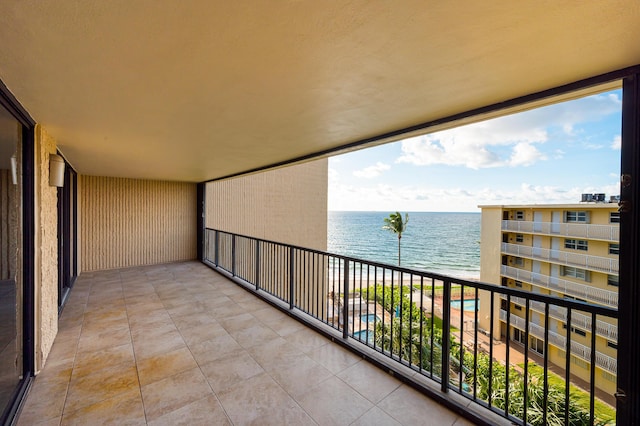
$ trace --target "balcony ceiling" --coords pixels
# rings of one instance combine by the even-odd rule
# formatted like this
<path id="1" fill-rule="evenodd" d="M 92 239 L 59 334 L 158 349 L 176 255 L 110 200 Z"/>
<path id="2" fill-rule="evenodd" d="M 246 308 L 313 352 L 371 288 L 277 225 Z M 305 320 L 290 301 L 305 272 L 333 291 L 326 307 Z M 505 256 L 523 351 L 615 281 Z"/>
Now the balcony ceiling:
<path id="1" fill-rule="evenodd" d="M 58 141 L 61 151 L 81 174 L 188 181 L 200 181 L 233 174 L 311 154 L 392 131 L 640 63 L 640 4 L 637 0 L 609 1 L 437 1 L 222 1 L 94 0 L 49 2 L 6 0 L 0 2 L 0 77 L 30 114 Z"/>

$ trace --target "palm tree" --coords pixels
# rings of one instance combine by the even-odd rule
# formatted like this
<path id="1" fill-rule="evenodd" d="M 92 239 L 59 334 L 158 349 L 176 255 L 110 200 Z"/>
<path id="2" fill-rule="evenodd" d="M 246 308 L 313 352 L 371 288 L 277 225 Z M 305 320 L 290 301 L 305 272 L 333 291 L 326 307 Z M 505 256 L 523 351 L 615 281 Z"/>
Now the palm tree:
<path id="1" fill-rule="evenodd" d="M 398 235 L 398 264 L 400 267 L 401 259 L 401 252 L 400 245 L 401 241 L 402 233 L 406 231 L 408 220 L 408 214 L 405 214 L 405 218 L 403 222 L 402 216 L 399 212 L 395 212 L 390 214 L 388 218 L 384 218 L 385 226 L 384 224 L 383 228 L 392 232 Z"/>

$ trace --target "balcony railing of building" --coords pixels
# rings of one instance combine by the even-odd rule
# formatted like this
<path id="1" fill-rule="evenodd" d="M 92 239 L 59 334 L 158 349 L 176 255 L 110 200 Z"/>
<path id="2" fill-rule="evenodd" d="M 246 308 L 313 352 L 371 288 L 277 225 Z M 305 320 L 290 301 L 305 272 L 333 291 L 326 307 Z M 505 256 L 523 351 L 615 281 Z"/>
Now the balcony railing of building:
<path id="1" fill-rule="evenodd" d="M 513 267 L 501 265 L 501 276 L 524 282 L 555 291 L 574 297 L 605 305 L 617 310 L 618 302 L 618 293 L 562 279 Z"/>
<path id="2" fill-rule="evenodd" d="M 595 358 L 596 365 L 612 374 L 617 374 L 617 360 L 603 353 L 596 351 Z M 580 358 L 587 362 L 591 362 L 591 348 L 572 340 L 571 345 L 571 353 L 575 356 Z M 566 337 L 552 330 L 546 330 L 548 334 L 548 342 L 553 345 L 564 351 L 567 345 L 567 341 Z M 535 321 L 529 321 L 529 333 L 536 338 L 543 340 L 545 338 L 545 328 Z M 526 323 L 526 319 L 513 314 L 512 313 L 510 325 L 519 329 L 525 332 Z M 500 314 L 500 320 L 506 323 L 507 314 L 507 310 L 501 309 Z"/>
<path id="3" fill-rule="evenodd" d="M 563 342 L 567 356 L 565 381 L 561 391 L 550 392 L 549 371 L 548 348 L 554 335 L 550 329 L 550 310 L 557 308 L 566 309 L 569 327 L 575 310 L 590 316 L 593 326 L 599 317 L 617 320 L 617 309 L 533 293 L 515 289 L 378 263 L 215 230 L 206 229 L 204 241 L 204 262 L 278 308 L 395 375 L 430 396 L 479 424 L 489 424 L 481 408 L 473 408 L 446 394 L 455 393 L 516 424 L 529 424 L 536 415 L 543 425 L 553 415 L 566 423 L 591 424 L 601 419 L 595 409 L 595 366 L 599 364 L 597 351 L 590 351 L 589 406 L 580 410 L 570 399 L 571 355 L 586 352 L 568 337 Z M 527 319 L 522 319 L 526 342 L 534 331 L 544 343 L 542 368 L 544 373 L 539 380 L 532 380 L 530 348 L 525 344 L 523 351 L 524 362 L 519 369 L 509 360 L 521 348 L 511 347 L 511 340 L 500 341 L 499 295 L 524 299 L 527 311 L 535 301 L 544 305 L 544 326 L 534 324 Z M 489 325 L 485 330 L 479 327 L 481 315 L 477 308 L 481 299 L 490 305 L 480 308 Z M 592 346 L 596 348 L 595 329 L 591 328 Z M 506 313 L 505 321 L 509 326 L 514 316 Z M 465 311 L 468 301 L 477 309 Z M 551 407 L 569 407 L 555 413 Z M 550 400 L 557 397 L 563 401 Z"/>
<path id="4" fill-rule="evenodd" d="M 556 236 L 560 236 L 580 238 L 602 240 L 612 242 L 619 242 L 619 225 L 578 224 L 574 223 L 539 222 L 516 220 L 502 220 L 502 230 L 505 231 Z"/>
<path id="5" fill-rule="evenodd" d="M 601 320 L 597 320 L 596 327 L 597 336 L 598 335 L 614 342 L 617 342 L 618 336 L 618 326 Z M 572 313 L 572 323 L 574 327 L 577 327 L 585 331 L 592 330 L 591 317 L 577 312 Z M 550 317 L 561 321 L 566 324 L 567 318 L 567 309 L 556 306 L 550 306 L 549 312 Z M 535 301 L 531 301 L 530 306 L 533 311 L 544 314 L 546 305 L 543 303 Z M 511 302 L 522 307 L 526 306 L 526 299 L 516 297 L 512 297 Z M 502 301 L 507 299 L 506 295 L 500 295 Z"/>
<path id="6" fill-rule="evenodd" d="M 565 251 L 555 250 L 509 243 L 502 243 L 502 253 L 531 259 L 544 261 L 562 265 L 581 268 L 612 274 L 618 274 L 619 266 L 618 258 L 611 258 L 594 256 L 575 253 Z"/>

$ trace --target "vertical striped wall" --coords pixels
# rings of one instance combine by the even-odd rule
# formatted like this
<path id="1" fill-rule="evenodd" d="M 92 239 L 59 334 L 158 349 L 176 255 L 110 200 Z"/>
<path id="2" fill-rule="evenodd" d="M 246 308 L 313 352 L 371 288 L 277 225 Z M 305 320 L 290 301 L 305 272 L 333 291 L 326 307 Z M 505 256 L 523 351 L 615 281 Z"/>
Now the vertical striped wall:
<path id="1" fill-rule="evenodd" d="M 301 164 L 222 181 L 209 182 L 206 186 L 206 226 L 234 233 L 321 250 L 327 250 L 327 221 L 328 159 L 322 159 Z"/>
<path id="2" fill-rule="evenodd" d="M 0 280 L 16 279 L 16 273 L 18 229 L 18 223 L 17 186 L 12 183 L 12 174 L 10 170 L 0 170 Z"/>
<path id="3" fill-rule="evenodd" d="M 81 271 L 89 271 L 111 269 L 196 259 L 196 184 L 145 180 L 87 176 L 81 176 L 79 182 L 81 221 Z"/>

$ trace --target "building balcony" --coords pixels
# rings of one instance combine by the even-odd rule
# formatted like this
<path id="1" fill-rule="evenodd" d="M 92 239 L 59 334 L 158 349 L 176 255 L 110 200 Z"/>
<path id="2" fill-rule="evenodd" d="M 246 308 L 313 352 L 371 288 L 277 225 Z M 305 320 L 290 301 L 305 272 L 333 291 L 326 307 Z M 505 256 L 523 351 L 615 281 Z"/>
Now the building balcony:
<path id="1" fill-rule="evenodd" d="M 590 286 L 581 284 L 566 280 L 509 266 L 501 265 L 501 276 L 528 283 L 536 286 L 541 287 L 573 297 L 605 305 L 616 309 L 618 305 L 618 293 L 613 291 L 605 290 Z"/>
<path id="2" fill-rule="evenodd" d="M 516 220 L 503 220 L 501 227 L 503 231 L 554 236 L 558 236 L 598 240 L 610 242 L 619 242 L 619 225 L 613 225 L 580 224 L 572 223 L 561 223 L 539 222 Z"/>
<path id="3" fill-rule="evenodd" d="M 471 424 L 452 411 L 366 361 L 360 356 L 338 345 L 246 291 L 231 281 L 200 263 L 188 262 L 81 274 L 60 319 L 59 331 L 45 368 L 37 377 L 19 418 L 19 425 L 50 424 L 205 424 L 209 425 L 252 424 L 417 424 L 428 418 L 436 424 L 449 425 Z"/>
<path id="4" fill-rule="evenodd" d="M 595 365 L 612 374 L 617 374 L 617 360 L 603 353 L 595 351 Z M 591 362 L 592 351 L 590 347 L 586 346 L 571 340 L 571 354 L 584 360 L 589 363 Z M 552 330 L 546 330 L 548 334 L 548 343 L 564 351 L 567 347 L 567 338 L 564 336 Z M 545 340 L 545 327 L 534 321 L 528 321 L 529 333 L 540 340 Z M 523 331 L 526 330 L 527 324 L 526 320 L 512 313 L 509 317 L 509 324 Z M 500 320 L 507 323 L 507 310 L 500 309 Z"/>
<path id="5" fill-rule="evenodd" d="M 596 331 L 597 335 L 617 343 L 618 335 L 618 326 L 601 320 L 596 320 Z M 578 312 L 571 312 L 571 325 L 586 331 L 592 330 L 592 320 L 590 316 L 582 314 Z M 561 307 L 549 305 L 549 316 L 554 319 L 562 321 L 566 324 L 567 320 L 567 309 Z M 536 301 L 530 301 L 530 308 L 538 313 L 545 314 L 546 304 Z M 510 298 L 511 302 L 520 306 L 526 307 L 526 299 L 516 296 Z M 506 294 L 499 297 L 503 300 L 507 300 Z"/>
<path id="6" fill-rule="evenodd" d="M 580 268 L 610 274 L 618 274 L 619 268 L 619 262 L 617 258 L 599 257 L 564 251 L 507 243 L 502 243 L 501 247 L 502 253 L 535 260 L 539 260 L 556 264 Z"/>

